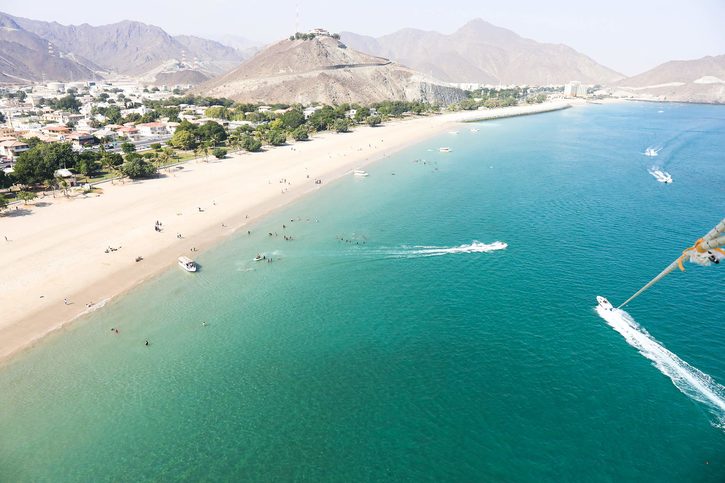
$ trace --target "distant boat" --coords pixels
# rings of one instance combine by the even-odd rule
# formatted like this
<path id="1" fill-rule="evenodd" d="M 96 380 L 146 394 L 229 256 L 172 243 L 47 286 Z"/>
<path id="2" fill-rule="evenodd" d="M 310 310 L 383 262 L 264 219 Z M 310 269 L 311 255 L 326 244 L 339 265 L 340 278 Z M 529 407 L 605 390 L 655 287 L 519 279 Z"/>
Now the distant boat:
<path id="1" fill-rule="evenodd" d="M 479 129 L 475 128 L 471 128 L 470 131 L 471 133 L 475 133 L 479 132 Z"/>
<path id="2" fill-rule="evenodd" d="M 654 168 L 650 168 L 648 172 L 659 182 L 666 184 L 670 184 L 674 181 L 669 173 L 658 168 L 652 167 Z"/>
<path id="3" fill-rule="evenodd" d="M 452 151 L 450 147 L 440 147 L 439 150 L 442 153 L 450 153 Z"/>
<path id="4" fill-rule="evenodd" d="M 449 134 L 456 135 L 460 132 L 457 131 L 449 131 Z"/>
<path id="5" fill-rule="evenodd" d="M 361 169 L 358 168 L 358 169 L 353 170 L 353 175 L 359 177 L 366 177 L 370 175 L 365 171 Z"/>
<path id="6" fill-rule="evenodd" d="M 662 148 L 657 149 L 657 148 L 648 147 L 643 154 L 646 156 L 653 157 L 654 157 L 658 156 L 659 150 L 660 152 Z"/>
<path id="7" fill-rule="evenodd" d="M 197 272 L 198 267 L 195 261 L 185 256 L 180 256 L 178 259 L 178 263 L 181 268 L 188 272 Z"/>
<path id="8" fill-rule="evenodd" d="M 266 256 L 265 256 L 261 254 L 257 254 L 253 260 L 256 261 L 260 261 L 266 259 Z"/>

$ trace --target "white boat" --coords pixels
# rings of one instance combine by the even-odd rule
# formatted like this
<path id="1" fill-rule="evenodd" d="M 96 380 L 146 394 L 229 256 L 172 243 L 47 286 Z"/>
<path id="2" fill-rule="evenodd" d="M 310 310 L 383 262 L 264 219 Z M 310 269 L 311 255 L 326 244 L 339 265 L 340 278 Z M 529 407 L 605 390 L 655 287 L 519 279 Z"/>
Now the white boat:
<path id="1" fill-rule="evenodd" d="M 606 298 L 601 296 L 597 296 L 596 299 L 598 303 L 598 305 L 604 309 L 609 311 L 613 310 L 613 306 L 612 305 Z"/>
<path id="2" fill-rule="evenodd" d="M 451 152 L 451 148 L 449 147 L 440 147 L 439 150 L 442 153 L 447 153 Z"/>
<path id="3" fill-rule="evenodd" d="M 470 131 L 471 133 L 475 133 L 479 132 L 479 129 L 475 128 L 471 128 Z"/>
<path id="4" fill-rule="evenodd" d="M 654 157 L 658 156 L 659 150 L 660 152 L 662 148 L 656 149 L 657 148 L 648 147 L 643 154 L 646 156 L 650 157 Z"/>
<path id="5" fill-rule="evenodd" d="M 449 131 L 449 134 L 456 135 L 460 132 L 457 131 Z"/>
<path id="6" fill-rule="evenodd" d="M 263 255 L 258 253 L 254 258 L 253 260 L 256 261 L 260 261 L 266 259 L 266 256 Z"/>
<path id="7" fill-rule="evenodd" d="M 188 272 L 196 272 L 198 267 L 197 266 L 195 262 L 191 259 L 185 256 L 180 256 L 178 259 L 178 263 L 181 268 Z"/>
<path id="8" fill-rule="evenodd" d="M 361 169 L 356 169 L 354 170 L 353 171 L 353 175 L 359 177 L 366 177 L 370 175 L 365 171 Z"/>
<path id="9" fill-rule="evenodd" d="M 659 182 L 666 184 L 671 184 L 673 181 L 672 176 L 667 172 L 657 168 L 652 167 L 648 172 Z"/>

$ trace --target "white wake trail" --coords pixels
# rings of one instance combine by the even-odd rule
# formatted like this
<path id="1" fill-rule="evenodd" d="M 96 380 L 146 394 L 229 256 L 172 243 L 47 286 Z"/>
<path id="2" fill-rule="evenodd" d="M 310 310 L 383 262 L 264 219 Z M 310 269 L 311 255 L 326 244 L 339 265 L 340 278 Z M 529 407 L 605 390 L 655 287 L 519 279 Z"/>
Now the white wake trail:
<path id="1" fill-rule="evenodd" d="M 418 257 L 422 257 L 439 256 L 451 254 L 478 253 L 487 253 L 505 249 L 509 246 L 506 243 L 498 241 L 488 244 L 477 241 L 471 243 L 453 247 L 423 246 L 404 247 L 407 249 L 391 253 L 392 256 L 409 258 Z"/>
<path id="2" fill-rule="evenodd" d="M 706 374 L 684 361 L 661 345 L 625 311 L 618 309 L 607 310 L 599 306 L 595 308 L 598 313 L 607 323 L 624 337 L 626 341 L 648 359 L 664 374 L 670 378 L 673 383 L 678 389 L 689 397 L 707 406 L 717 420 L 716 426 L 725 429 L 725 387 L 719 384 Z"/>

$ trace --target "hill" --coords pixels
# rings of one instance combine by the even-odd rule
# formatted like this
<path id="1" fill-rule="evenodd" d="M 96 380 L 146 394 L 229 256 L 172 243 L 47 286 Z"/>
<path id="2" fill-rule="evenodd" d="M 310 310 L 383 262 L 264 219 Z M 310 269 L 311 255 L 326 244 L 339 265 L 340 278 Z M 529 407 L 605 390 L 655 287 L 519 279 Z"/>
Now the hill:
<path id="1" fill-rule="evenodd" d="M 460 90 L 383 58 L 361 53 L 330 37 L 320 36 L 310 40 L 284 40 L 267 47 L 232 71 L 198 87 L 198 92 L 213 96 L 222 96 L 245 102 L 292 103 L 308 104 L 314 102 L 333 104 L 348 102 L 369 103 L 387 100 L 423 100 L 436 103 L 446 104 L 460 100 L 465 96 Z"/>
<path id="2" fill-rule="evenodd" d="M 477 18 L 450 35 L 414 29 L 404 29 L 389 35 L 376 38 L 345 32 L 341 34 L 342 40 L 353 48 L 375 55 L 387 57 L 415 69 L 449 82 L 468 83 L 535 85 L 563 84 L 572 80 L 578 80 L 586 84 L 611 83 L 624 77 L 620 74 L 599 64 L 590 58 L 563 44 L 540 43 L 520 36 L 514 32 L 491 24 Z"/>
<path id="3" fill-rule="evenodd" d="M 667 62 L 639 75 L 622 80 L 617 83 L 618 87 L 637 96 L 647 96 L 662 100 L 688 102 L 717 103 L 725 103 L 725 55 L 709 56 L 694 60 L 676 61 Z"/>

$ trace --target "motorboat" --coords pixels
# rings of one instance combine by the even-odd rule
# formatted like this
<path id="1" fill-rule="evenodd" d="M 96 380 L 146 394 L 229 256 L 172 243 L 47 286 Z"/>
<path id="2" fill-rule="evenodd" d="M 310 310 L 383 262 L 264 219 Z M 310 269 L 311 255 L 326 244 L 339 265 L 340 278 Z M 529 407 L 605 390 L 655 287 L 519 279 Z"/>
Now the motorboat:
<path id="1" fill-rule="evenodd" d="M 597 296 L 596 299 L 598 303 L 599 307 L 604 308 L 602 309 L 610 311 L 614 308 L 612 305 L 606 298 L 601 296 Z"/>
<path id="2" fill-rule="evenodd" d="M 198 267 L 195 261 L 185 256 L 180 256 L 178 259 L 178 263 L 181 268 L 188 272 L 197 272 Z"/>
<path id="3" fill-rule="evenodd" d="M 653 167 L 648 172 L 659 182 L 666 184 L 671 184 L 673 181 L 672 177 L 669 173 L 658 168 Z"/>
<path id="4" fill-rule="evenodd" d="M 650 157 L 654 157 L 658 156 L 659 150 L 660 152 L 662 148 L 658 149 L 650 147 L 648 147 L 643 154 L 646 156 Z"/>
<path id="5" fill-rule="evenodd" d="M 253 260 L 256 261 L 261 261 L 267 258 L 265 257 L 267 256 L 258 253 L 254 258 Z"/>
<path id="6" fill-rule="evenodd" d="M 439 150 L 439 152 L 444 153 L 450 153 L 452 151 L 450 147 L 440 147 Z"/>
<path id="7" fill-rule="evenodd" d="M 353 170 L 353 175 L 359 177 L 366 177 L 370 175 L 365 171 L 361 169 L 358 168 Z"/>
<path id="8" fill-rule="evenodd" d="M 449 131 L 449 134 L 456 135 L 460 132 L 457 131 Z"/>
<path id="9" fill-rule="evenodd" d="M 479 132 L 479 129 L 475 128 L 471 128 L 470 131 L 471 133 L 475 133 Z"/>

